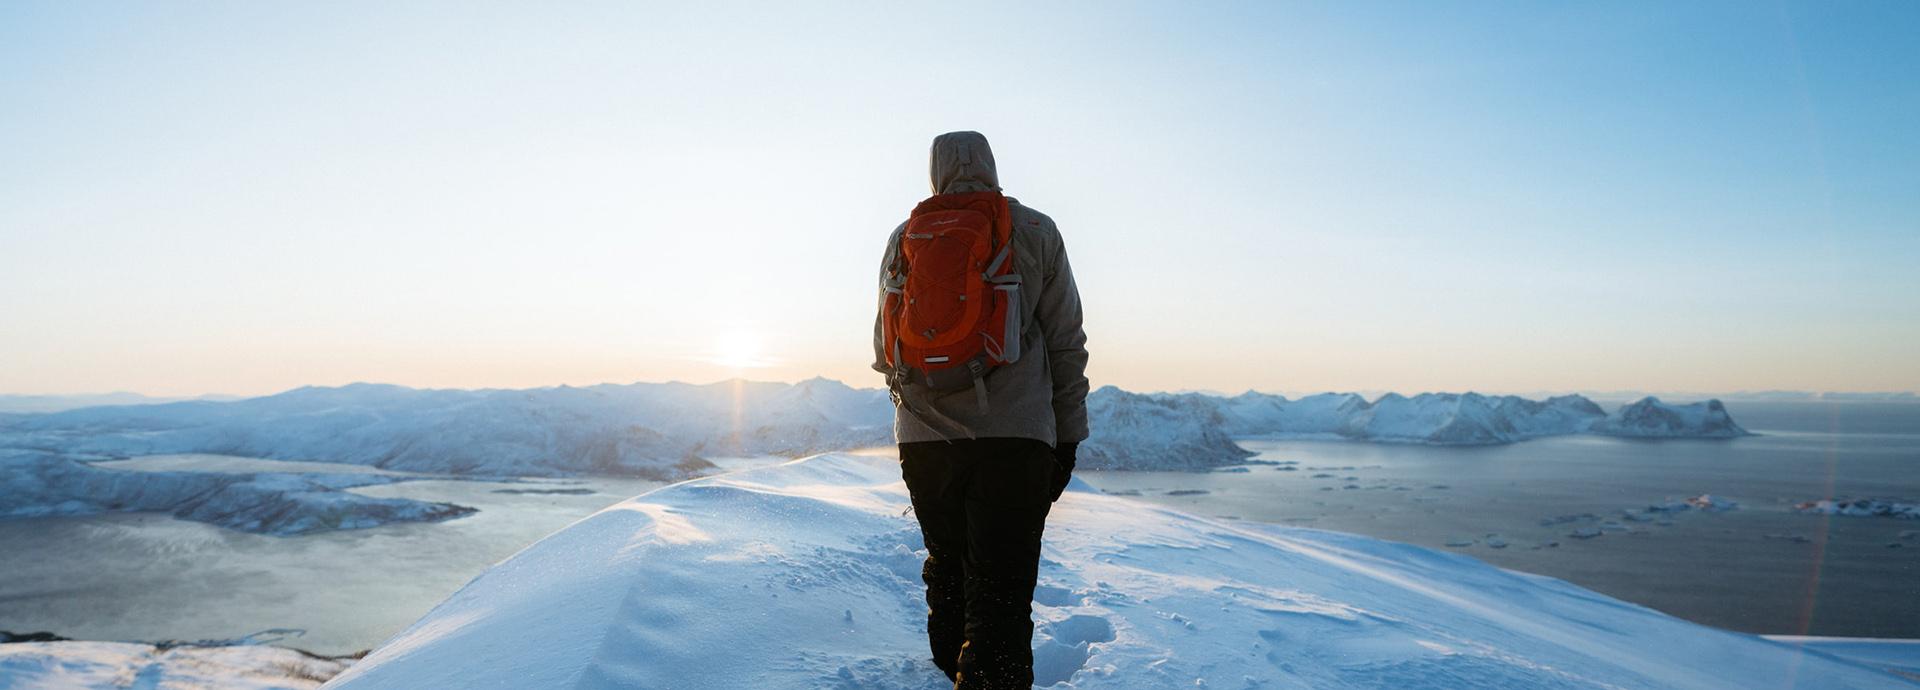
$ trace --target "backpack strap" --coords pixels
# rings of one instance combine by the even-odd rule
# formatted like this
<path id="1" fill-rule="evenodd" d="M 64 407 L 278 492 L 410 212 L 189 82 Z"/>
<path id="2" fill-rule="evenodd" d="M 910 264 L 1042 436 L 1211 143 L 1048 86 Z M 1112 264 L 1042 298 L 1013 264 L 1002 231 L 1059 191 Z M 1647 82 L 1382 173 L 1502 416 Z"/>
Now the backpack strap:
<path id="1" fill-rule="evenodd" d="M 942 427 L 957 432 L 955 435 L 972 439 L 976 438 L 972 431 L 964 425 L 939 411 L 931 405 L 921 406 L 910 396 L 911 384 L 907 367 L 902 365 L 896 367 L 888 376 L 890 398 L 897 406 L 932 431 L 944 441 L 951 442 L 952 438 L 942 431 Z"/>

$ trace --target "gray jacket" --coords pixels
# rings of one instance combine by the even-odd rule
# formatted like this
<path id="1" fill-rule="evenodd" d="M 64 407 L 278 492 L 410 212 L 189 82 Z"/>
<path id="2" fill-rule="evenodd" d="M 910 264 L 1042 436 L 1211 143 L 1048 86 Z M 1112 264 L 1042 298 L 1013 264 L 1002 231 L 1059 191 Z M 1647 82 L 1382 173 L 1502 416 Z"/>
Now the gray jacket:
<path id="1" fill-rule="evenodd" d="M 943 394 L 919 387 L 910 392 L 915 402 L 959 424 L 973 437 L 1013 437 L 1037 439 L 1050 445 L 1084 440 L 1088 435 L 1086 400 L 1089 384 L 1084 372 L 1088 359 L 1081 304 L 1060 233 L 1051 218 L 1010 198 L 1016 268 L 1024 279 L 1020 358 L 987 374 L 988 410 L 982 415 L 972 389 Z M 999 190 L 997 174 L 986 138 L 975 132 L 954 132 L 935 138 L 930 157 L 931 182 L 935 193 Z M 898 443 L 953 439 L 952 430 L 931 428 L 913 413 L 896 409 L 894 432 Z M 876 311 L 873 369 L 886 373 L 880 322 Z M 906 224 L 899 225 L 889 238 L 881 270 L 890 262 Z"/>

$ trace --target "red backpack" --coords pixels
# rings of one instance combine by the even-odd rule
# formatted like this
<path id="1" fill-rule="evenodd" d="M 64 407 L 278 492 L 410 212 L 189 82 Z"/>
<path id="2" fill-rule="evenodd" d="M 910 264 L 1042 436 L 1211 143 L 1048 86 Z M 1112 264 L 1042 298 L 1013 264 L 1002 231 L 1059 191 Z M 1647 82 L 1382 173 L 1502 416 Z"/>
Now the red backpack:
<path id="1" fill-rule="evenodd" d="M 1022 278 L 1016 272 L 1008 200 L 996 191 L 934 195 L 916 206 L 880 279 L 885 292 L 881 309 L 882 341 L 890 388 L 899 401 L 905 384 L 921 384 L 935 391 L 948 392 L 973 387 L 982 412 L 987 411 L 985 376 L 996 367 L 1019 359 L 1023 308 L 1019 292 Z M 921 413 L 908 402 L 908 410 Z"/>

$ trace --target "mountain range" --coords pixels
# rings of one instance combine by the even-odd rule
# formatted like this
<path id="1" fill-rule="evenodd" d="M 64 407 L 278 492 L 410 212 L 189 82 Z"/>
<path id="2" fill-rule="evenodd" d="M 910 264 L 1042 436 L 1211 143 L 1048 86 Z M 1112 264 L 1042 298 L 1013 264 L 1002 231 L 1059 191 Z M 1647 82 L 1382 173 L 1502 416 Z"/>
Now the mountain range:
<path id="1" fill-rule="evenodd" d="M 734 380 L 710 384 L 650 383 L 523 389 L 419 389 L 379 384 L 300 388 L 274 395 L 239 400 L 105 406 L 0 417 L 0 446 L 87 458 L 200 453 L 368 465 L 391 470 L 490 476 L 560 476 L 598 472 L 674 481 L 711 471 L 710 458 L 764 455 L 791 456 L 890 444 L 893 408 L 884 390 L 855 388 L 817 377 L 794 384 Z M 1608 413 L 1586 397 L 1570 395 L 1539 400 L 1472 393 L 1387 394 L 1370 401 L 1354 393 L 1327 393 L 1294 399 L 1251 391 L 1230 398 L 1198 393 L 1132 393 L 1108 385 L 1089 394 L 1091 437 L 1082 446 L 1083 467 L 1094 469 L 1200 470 L 1235 463 L 1251 454 L 1233 441 L 1244 436 L 1450 445 L 1511 443 L 1544 436 L 1584 433 L 1656 438 L 1729 438 L 1746 434 L 1717 399 L 1679 406 L 1648 397 Z"/>

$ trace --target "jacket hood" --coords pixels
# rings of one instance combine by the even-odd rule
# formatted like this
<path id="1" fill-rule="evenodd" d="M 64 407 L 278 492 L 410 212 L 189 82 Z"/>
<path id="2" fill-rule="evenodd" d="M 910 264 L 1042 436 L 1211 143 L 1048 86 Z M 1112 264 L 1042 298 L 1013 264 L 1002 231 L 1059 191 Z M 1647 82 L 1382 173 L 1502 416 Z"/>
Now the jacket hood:
<path id="1" fill-rule="evenodd" d="M 987 139 L 979 133 L 971 131 L 959 131 L 939 135 L 933 141 L 930 154 L 930 176 L 932 189 L 935 194 L 990 191 L 1000 190 L 994 159 Z"/>

